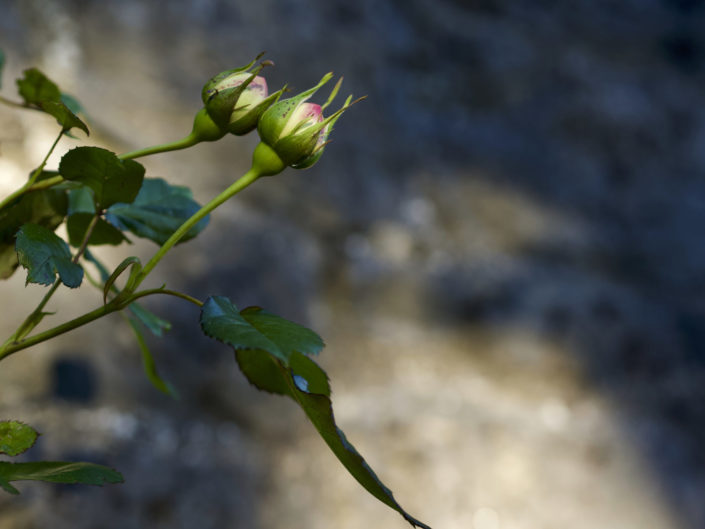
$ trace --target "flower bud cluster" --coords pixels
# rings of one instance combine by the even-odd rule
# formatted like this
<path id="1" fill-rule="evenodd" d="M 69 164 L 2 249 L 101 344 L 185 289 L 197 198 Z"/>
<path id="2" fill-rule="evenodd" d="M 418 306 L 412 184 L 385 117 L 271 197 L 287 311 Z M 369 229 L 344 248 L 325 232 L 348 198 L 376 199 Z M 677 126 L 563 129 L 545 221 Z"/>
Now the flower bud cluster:
<path id="1" fill-rule="evenodd" d="M 268 60 L 254 66 L 260 56 L 244 67 L 222 72 L 214 77 L 202 88 L 203 107 L 196 117 L 192 134 L 200 141 L 214 141 L 227 134 L 244 135 L 257 128 L 261 141 L 255 151 L 253 164 L 262 175 L 276 174 L 288 166 L 300 169 L 310 167 L 320 158 L 334 124 L 343 112 L 353 104 L 352 96 L 348 97 L 342 107 L 328 117 L 324 117 L 323 111 L 332 101 L 339 91 L 342 79 L 337 82 L 325 104 L 321 105 L 307 102 L 318 90 L 332 78 L 332 73 L 326 74 L 317 85 L 293 97 L 279 101 L 287 86 L 269 95 L 266 79 L 259 74 L 264 67 L 273 64 Z"/>

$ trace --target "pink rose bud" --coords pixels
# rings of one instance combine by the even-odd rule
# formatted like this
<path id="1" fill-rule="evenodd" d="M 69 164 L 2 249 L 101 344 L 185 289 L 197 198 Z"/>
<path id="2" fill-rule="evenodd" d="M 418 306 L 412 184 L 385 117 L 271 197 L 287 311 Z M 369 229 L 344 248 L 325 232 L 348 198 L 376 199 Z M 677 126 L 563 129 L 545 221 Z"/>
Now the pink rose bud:
<path id="1" fill-rule="evenodd" d="M 316 86 L 294 97 L 275 103 L 262 114 L 257 128 L 262 142 L 255 151 L 255 162 L 260 158 L 262 167 L 267 167 L 268 174 L 275 174 L 287 166 L 300 169 L 310 167 L 320 158 L 334 124 L 343 112 L 357 101 L 351 102 L 352 96 L 348 97 L 344 104 L 338 111 L 327 117 L 323 117 L 323 111 L 332 101 L 340 88 L 342 77 L 336 84 L 328 100 L 323 106 L 306 102 L 315 92 L 332 78 L 332 73 L 324 76 Z"/>
<path id="2" fill-rule="evenodd" d="M 257 75 L 264 66 L 272 64 L 268 61 L 263 62 L 250 71 L 257 59 L 244 67 L 226 71 L 215 76 L 205 85 L 202 91 L 202 98 L 207 114 L 220 130 L 238 135 L 246 134 L 255 128 L 260 117 L 265 110 L 279 99 L 284 89 L 269 95 L 266 81 L 264 77 Z"/>

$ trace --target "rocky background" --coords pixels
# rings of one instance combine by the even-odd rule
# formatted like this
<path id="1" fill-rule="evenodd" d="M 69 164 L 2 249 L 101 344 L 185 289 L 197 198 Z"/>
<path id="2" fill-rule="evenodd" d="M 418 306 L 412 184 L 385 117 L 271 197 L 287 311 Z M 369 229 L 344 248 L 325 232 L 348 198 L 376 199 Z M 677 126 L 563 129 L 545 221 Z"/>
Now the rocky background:
<path id="1" fill-rule="evenodd" d="M 705 2 L 698 0 L 595 0 L 515 2 L 507 0 L 309 0 L 73 1 L 5 0 L 0 3 L 0 46 L 8 56 L 2 94 L 14 97 L 13 77 L 37 65 L 88 108 L 93 143 L 121 152 L 177 138 L 188 133 L 204 80 L 222 70 L 242 65 L 263 49 L 277 65 L 266 73 L 271 87 L 307 88 L 332 69 L 346 77 L 342 92 L 369 96 L 341 119 L 322 161 L 306 172 L 293 171 L 260 182 L 218 211 L 205 232 L 161 264 L 153 280 L 201 297 L 221 293 L 242 307 L 253 303 L 315 328 L 328 342 L 320 361 L 331 375 L 337 421 L 409 512 L 438 529 L 677 529 L 705 528 L 705 243 Z M 117 315 L 13 357 L 0 367 L 0 416 L 23 419 L 45 433 L 27 458 L 87 459 L 112 465 L 124 472 L 126 485 L 99 488 L 21 484 L 21 497 L 0 496 L 0 528 L 403 528 L 405 521 L 363 491 L 328 452 L 300 411 L 282 399 L 258 393 L 240 376 L 227 349 L 199 334 L 196 309 L 177 301 L 154 299 L 149 306 L 175 325 L 165 339 L 150 341 L 163 373 L 181 392 L 178 402 L 156 392 L 143 377 L 136 346 Z M 246 169 L 256 138 L 248 136 L 143 159 L 149 174 L 191 187 L 203 203 Z M 3 193 L 15 187 L 46 151 L 56 131 L 49 118 L 0 108 L 0 185 Z M 1 333 L 8 334 L 43 295 L 19 273 L 2 285 Z M 100 302 L 98 293 L 88 287 L 63 293 L 51 304 L 66 318 Z M 141 242 L 128 250 L 147 258 L 155 248 Z M 99 252 L 115 265 L 124 250 Z M 50 164 L 73 144 L 66 140 Z"/>

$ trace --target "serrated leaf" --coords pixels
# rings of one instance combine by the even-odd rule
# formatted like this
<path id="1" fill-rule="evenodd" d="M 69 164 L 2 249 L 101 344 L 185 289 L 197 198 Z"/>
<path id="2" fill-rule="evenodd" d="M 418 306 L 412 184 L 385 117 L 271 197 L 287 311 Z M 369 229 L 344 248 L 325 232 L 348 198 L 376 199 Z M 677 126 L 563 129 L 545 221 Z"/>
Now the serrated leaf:
<path id="1" fill-rule="evenodd" d="M 188 188 L 181 186 L 174 186 L 159 178 L 146 178 L 138 195 L 131 204 L 115 204 L 107 210 L 106 217 L 112 224 L 123 230 L 128 230 L 140 237 L 147 238 L 161 245 L 189 218 L 200 209 L 200 205 L 193 200 L 191 192 Z M 190 230 L 179 242 L 182 243 L 193 238 L 205 228 L 208 223 L 209 217 L 205 217 Z"/>
<path id="2" fill-rule="evenodd" d="M 318 341 L 310 340 L 310 335 L 294 330 L 299 326 L 290 322 L 284 325 L 277 321 L 282 319 L 258 309 L 246 309 L 238 313 L 237 308 L 225 297 L 210 297 L 203 306 L 201 317 L 201 326 L 204 333 L 233 347 L 240 368 L 251 383 L 261 390 L 289 396 L 299 404 L 331 450 L 355 479 L 376 498 L 398 512 L 413 526 L 425 529 L 431 528 L 408 514 L 394 498 L 390 489 L 385 486 L 335 423 L 330 395 L 331 391 L 327 375 L 306 353 L 318 352 L 323 344 L 313 331 L 305 330 L 315 335 Z"/>
<path id="3" fill-rule="evenodd" d="M 5 454 L 11 456 L 16 456 L 23 453 L 33 446 L 39 434 L 31 427 L 18 421 L 0 421 L 0 454 Z"/>
<path id="4" fill-rule="evenodd" d="M 36 68 L 31 68 L 24 71 L 24 77 L 17 80 L 19 94 L 28 105 L 40 106 L 44 102 L 59 102 L 62 94 L 56 84 L 40 71 Z"/>
<path id="5" fill-rule="evenodd" d="M 45 112 L 53 116 L 62 127 L 63 130 L 67 131 L 73 128 L 79 128 L 89 135 L 90 133 L 86 124 L 71 111 L 67 105 L 60 101 L 48 101 L 41 103 L 40 108 Z"/>
<path id="6" fill-rule="evenodd" d="M 205 334 L 232 346 L 237 350 L 252 350 L 261 349 L 271 354 L 288 366 L 289 357 L 295 351 L 307 354 L 316 354 L 324 347 L 321 339 L 314 331 L 254 307 L 238 312 L 237 307 L 224 297 L 214 296 L 207 299 L 201 312 L 201 324 Z"/>
<path id="7" fill-rule="evenodd" d="M 142 354 L 143 366 L 145 373 L 147 377 L 155 388 L 164 393 L 173 397 L 179 397 L 173 386 L 162 378 L 159 373 L 153 356 L 146 342 L 137 322 L 135 318 L 128 318 L 128 321 L 135 335 Z"/>
<path id="8" fill-rule="evenodd" d="M 16 247 L 19 263 L 28 270 L 26 283 L 34 283 L 49 285 L 53 283 L 58 273 L 60 279 L 67 287 L 74 288 L 80 286 L 83 276 L 83 270 L 80 265 L 72 262 L 69 248 L 65 241 L 46 228 L 33 224 L 25 224 L 17 234 Z"/>
<path id="9" fill-rule="evenodd" d="M 92 189 L 96 208 L 102 211 L 112 205 L 119 202 L 130 203 L 135 199 L 141 187 L 145 171 L 142 165 L 132 160 L 120 160 L 113 152 L 97 147 L 76 147 L 63 156 L 59 166 L 59 173 L 67 180 L 80 182 Z"/>
<path id="10" fill-rule="evenodd" d="M 67 484 L 80 484 L 101 486 L 108 483 L 114 484 L 124 482 L 123 476 L 115 470 L 104 466 L 91 463 L 78 462 L 41 461 L 37 462 L 16 463 L 0 462 L 0 485 L 14 481 L 28 480 Z M 10 492 L 6 487 L 2 487 Z"/>
<path id="11" fill-rule="evenodd" d="M 21 226 L 28 223 L 37 224 L 53 231 L 63 220 L 67 211 L 67 197 L 65 191 L 54 189 L 47 189 L 26 194 L 4 208 L 0 212 L 0 279 L 5 279 L 11 276 L 19 264 L 15 248 L 15 241 L 16 235 Z"/>
<path id="12" fill-rule="evenodd" d="M 19 94 L 27 105 L 37 108 L 55 117 L 63 130 L 67 131 L 75 127 L 80 129 L 89 134 L 86 124 L 79 118 L 75 114 L 63 100 L 61 92 L 56 84 L 35 67 L 24 71 L 24 77 L 17 80 Z"/>

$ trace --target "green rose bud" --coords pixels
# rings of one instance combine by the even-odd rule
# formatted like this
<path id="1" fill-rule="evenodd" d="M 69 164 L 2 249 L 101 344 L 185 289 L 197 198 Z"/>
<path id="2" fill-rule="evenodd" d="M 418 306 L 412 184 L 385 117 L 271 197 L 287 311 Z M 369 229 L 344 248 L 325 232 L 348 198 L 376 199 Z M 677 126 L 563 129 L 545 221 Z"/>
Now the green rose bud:
<path id="1" fill-rule="evenodd" d="M 243 135 L 253 130 L 263 112 L 279 99 L 285 88 L 269 95 L 266 81 L 264 77 L 257 75 L 264 66 L 274 64 L 269 61 L 265 61 L 250 71 L 259 57 L 244 67 L 225 71 L 215 76 L 203 87 L 202 98 L 207 114 L 221 131 L 239 135 Z"/>
<path id="2" fill-rule="evenodd" d="M 255 151 L 254 164 L 269 172 L 261 174 L 276 174 L 288 166 L 299 169 L 310 167 L 320 158 L 334 124 L 344 111 L 361 98 L 351 103 L 353 96 L 349 96 L 342 107 L 327 118 L 323 116 L 323 110 L 332 102 L 340 88 L 342 77 L 336 84 L 325 104 L 321 105 L 305 102 L 316 93 L 316 91 L 330 80 L 334 74 L 330 73 L 324 76 L 316 86 L 294 97 L 276 103 L 266 110 L 259 120 L 258 131 L 262 142 Z"/>

